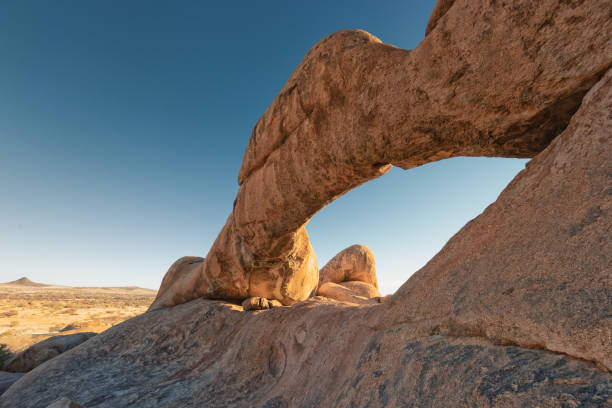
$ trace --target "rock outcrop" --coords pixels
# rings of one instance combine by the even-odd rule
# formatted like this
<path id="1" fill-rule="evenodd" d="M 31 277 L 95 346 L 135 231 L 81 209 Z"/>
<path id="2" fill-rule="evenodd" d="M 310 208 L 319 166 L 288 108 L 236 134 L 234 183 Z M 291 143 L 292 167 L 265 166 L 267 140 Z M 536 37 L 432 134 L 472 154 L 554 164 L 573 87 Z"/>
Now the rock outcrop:
<path id="1" fill-rule="evenodd" d="M 459 0 L 441 2 L 427 38 L 411 53 L 380 44 L 361 32 L 343 32 L 330 37 L 312 50 L 256 127 L 241 170 L 241 186 L 234 211 L 206 259 L 190 258 L 178 261 L 167 275 L 156 306 L 168 305 L 121 323 L 26 374 L 0 397 L 0 407 L 41 407 L 65 396 L 86 406 L 276 407 L 341 406 L 429 407 L 486 406 L 606 407 L 612 404 L 612 110 L 612 6 L 606 1 L 481 2 Z M 388 302 L 356 305 L 315 297 L 290 306 L 246 313 L 238 303 L 190 298 L 203 295 L 236 298 L 274 294 L 296 296 L 294 282 L 314 259 L 302 222 L 321 203 L 383 171 L 387 162 L 408 167 L 458 154 L 533 155 L 540 152 L 481 215 L 464 226 L 428 264 L 407 281 Z M 301 281 L 311 292 L 315 286 L 312 269 Z M 283 183 L 302 173 L 301 183 Z M 265 286 L 289 282 L 285 288 Z M 382 158 L 374 168 L 372 157 Z"/>
<path id="2" fill-rule="evenodd" d="M 525 347 L 550 350 L 597 363 L 601 368 L 612 369 L 612 72 L 608 72 L 582 101 L 582 106 L 563 133 L 554 140 L 549 147 L 527 164 L 527 169 L 518 174 L 496 201 L 448 242 L 439 254 L 400 288 L 393 298 L 386 325 L 415 320 L 425 321 L 442 320 L 440 331 L 447 334 L 482 336 L 500 344 L 513 344 Z"/>
<path id="3" fill-rule="evenodd" d="M 376 273 L 374 255 L 370 249 L 362 245 L 353 245 L 341 251 L 335 256 L 320 270 L 317 294 L 328 298 L 360 304 L 364 303 L 381 302 L 382 298 L 378 288 L 378 283 Z"/>
<path id="4" fill-rule="evenodd" d="M 108 407 L 209 406 L 249 406 L 280 407 L 303 406 L 429 406 L 446 407 L 469 406 L 581 406 L 604 407 L 612 404 L 612 375 L 610 371 L 610 250 L 610 173 L 612 110 L 612 73 L 593 88 L 567 129 L 510 184 L 494 205 L 460 231 L 436 257 L 384 305 L 354 306 L 317 297 L 293 306 L 246 313 L 237 305 L 201 299 L 144 314 L 114 327 L 24 376 L 0 398 L 0 407 L 39 407 L 65 395 L 86 406 Z M 551 341 L 523 342 L 530 335 Z M 528 235 L 537 231 L 538 240 Z"/>
<path id="5" fill-rule="evenodd" d="M 97 334 L 93 332 L 81 332 L 72 334 L 54 336 L 35 344 L 23 351 L 17 354 L 7 361 L 3 368 L 6 371 L 24 373 L 29 371 L 35 368 L 41 364 L 81 344 Z"/>
<path id="6" fill-rule="evenodd" d="M 66 397 L 62 397 L 46 407 L 47 408 L 83 408 L 81 404 L 76 403 L 70 399 Z"/>
<path id="7" fill-rule="evenodd" d="M 0 395 L 1 395 L 15 382 L 24 375 L 22 374 L 24 373 L 14 373 L 10 372 L 0 371 Z"/>
<path id="8" fill-rule="evenodd" d="M 340 31 L 325 38 L 310 50 L 253 130 L 239 174 L 240 187 L 230 216 L 205 260 L 195 267 L 188 266 L 173 279 L 164 279 L 153 308 L 178 304 L 198 297 L 243 299 L 252 296 L 276 299 L 287 305 L 306 299 L 315 292 L 318 280 L 316 259 L 304 227 L 312 215 L 339 196 L 357 186 L 382 175 L 393 165 L 406 169 L 453 156 L 532 157 L 546 147 L 557 134 L 564 129 L 586 93 L 611 66 L 610 43 L 610 2 L 605 0 L 575 1 L 542 0 L 536 3 L 524 0 L 509 4 L 488 1 L 444 0 L 436 7 L 427 37 L 411 52 L 381 43 L 376 37 L 359 30 Z"/>
<path id="9" fill-rule="evenodd" d="M 374 290 L 378 291 L 378 283 L 375 266 L 375 258 L 371 250 L 365 246 L 361 245 L 353 245 L 341 251 L 336 255 L 320 270 L 318 288 L 329 282 L 336 283 L 357 281 L 365 283 L 373 287 Z"/>

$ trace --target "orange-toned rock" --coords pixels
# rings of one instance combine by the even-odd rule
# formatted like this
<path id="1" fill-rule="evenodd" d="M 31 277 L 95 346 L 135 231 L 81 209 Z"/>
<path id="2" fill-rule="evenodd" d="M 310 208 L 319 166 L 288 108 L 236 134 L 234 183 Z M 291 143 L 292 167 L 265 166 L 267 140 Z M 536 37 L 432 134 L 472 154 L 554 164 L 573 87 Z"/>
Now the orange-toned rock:
<path id="1" fill-rule="evenodd" d="M 610 350 L 612 241 L 608 238 L 612 225 L 612 160 L 612 71 L 591 90 L 565 131 L 514 179 L 491 207 L 461 230 L 432 261 L 405 284 L 389 301 L 381 305 L 352 305 L 319 297 L 291 306 L 250 314 L 235 304 L 199 299 L 169 308 L 153 311 L 119 324 L 23 376 L 0 397 L 0 408 L 46 406 L 64 394 L 86 406 L 114 407 L 132 405 L 142 407 L 174 406 L 361 407 L 375 406 L 394 407 L 417 406 L 454 407 L 579 406 L 608 407 L 612 402 Z"/>
<path id="2" fill-rule="evenodd" d="M 354 245 L 341 251 L 335 256 L 320 270 L 319 279 L 318 295 L 342 301 L 346 301 L 356 303 L 364 303 L 379 302 L 382 298 L 378 288 L 375 266 L 375 259 L 371 250 L 363 245 Z"/>
<path id="3" fill-rule="evenodd" d="M 259 297 L 251 297 L 246 299 L 242 302 L 242 306 L 244 310 L 263 310 L 270 309 L 276 307 L 283 306 L 280 302 L 276 300 Z"/>
<path id="4" fill-rule="evenodd" d="M 197 297 L 242 299 L 253 296 L 277 299 L 287 305 L 310 297 L 317 288 L 317 263 L 304 226 L 312 215 L 334 199 L 366 181 L 384 174 L 393 165 L 406 169 L 448 157 L 477 156 L 531 157 L 541 151 L 566 125 L 586 92 L 611 65 L 610 40 L 611 25 L 609 1 L 560 2 L 551 0 L 513 2 L 512 7 L 498 2 L 443 1 L 437 6 L 426 39 L 412 52 L 381 43 L 376 37 L 359 30 L 340 31 L 325 38 L 310 50 L 253 130 L 239 174 L 239 188 L 232 213 L 203 263 L 173 279 L 165 279 L 153 308 L 175 305 Z"/>
<path id="5" fill-rule="evenodd" d="M 377 303 L 382 303 L 378 300 L 381 299 L 380 293 L 370 285 L 362 282 L 344 282 L 339 284 L 330 282 L 327 282 L 320 287 L 317 292 L 319 296 L 322 296 L 340 301 L 360 304 Z"/>
<path id="6" fill-rule="evenodd" d="M 371 285 L 377 292 L 378 286 L 375 265 L 375 259 L 371 250 L 365 246 L 361 245 L 353 245 L 343 250 L 336 255 L 320 270 L 319 279 L 319 287 L 328 282 L 339 283 L 343 282 L 356 281 L 362 282 Z M 376 296 L 380 296 L 379 292 Z"/>
<path id="7" fill-rule="evenodd" d="M 356 305 L 318 297 L 293 305 L 250 314 L 234 303 L 198 299 L 170 308 L 161 308 L 121 323 L 26 374 L 0 396 L 0 407 L 42 407 L 65 395 L 86 406 L 107 407 L 126 406 L 353 407 L 518 407 L 607 407 L 612 405 L 612 239 L 612 11 L 610 1 L 525 1 L 503 2 L 456 0 L 439 7 L 427 38 L 407 59 L 414 65 L 400 63 L 407 53 L 373 42 L 338 45 L 360 33 L 339 33 L 313 49 L 299 70 L 320 81 L 297 86 L 302 101 L 312 101 L 315 93 L 329 94 L 329 103 L 304 104 L 309 118 L 296 125 L 281 99 L 295 91 L 285 89 L 258 126 L 282 130 L 277 140 L 255 132 L 244 164 L 236 207 L 206 260 L 181 261 L 169 274 L 160 306 L 198 296 L 250 296 L 249 272 L 256 271 L 257 292 L 264 292 L 266 282 L 290 283 L 313 258 L 302 224 L 293 224 L 329 194 L 329 179 L 341 195 L 346 185 L 370 177 L 365 170 L 381 139 L 386 141 L 390 160 L 412 142 L 422 140 L 406 166 L 431 158 L 435 147 L 449 146 L 447 153 L 511 152 L 528 155 L 543 149 L 483 213 L 463 228 L 384 305 Z M 376 114 L 365 118 L 342 109 L 371 101 Z M 319 128 L 307 138 L 297 138 L 292 131 L 310 121 Z M 353 58 L 375 49 L 388 59 Z M 255 185 L 263 189 L 261 210 L 247 197 L 259 197 Z M 466 69 L 449 78 L 458 61 L 466 62 Z M 295 289 L 270 286 L 271 293 L 289 293 Z M 410 93 L 427 77 L 431 86 Z M 304 183 L 281 184 L 300 174 Z M 361 83 L 362 99 L 351 89 Z M 268 178 L 276 165 L 279 179 Z M 341 65 L 342 81 L 333 75 Z M 396 96 L 405 92 L 408 105 Z M 358 76 L 369 69 L 371 76 Z"/>
<path id="8" fill-rule="evenodd" d="M 465 334 L 486 337 L 499 344 L 511 344 L 554 351 L 594 362 L 612 372 L 612 69 L 600 82 L 592 88 L 567 128 L 512 181 L 495 202 L 478 217 L 467 224 L 428 264 L 409 279 L 392 297 L 385 324 L 419 320 L 440 320 L 440 333 Z"/>

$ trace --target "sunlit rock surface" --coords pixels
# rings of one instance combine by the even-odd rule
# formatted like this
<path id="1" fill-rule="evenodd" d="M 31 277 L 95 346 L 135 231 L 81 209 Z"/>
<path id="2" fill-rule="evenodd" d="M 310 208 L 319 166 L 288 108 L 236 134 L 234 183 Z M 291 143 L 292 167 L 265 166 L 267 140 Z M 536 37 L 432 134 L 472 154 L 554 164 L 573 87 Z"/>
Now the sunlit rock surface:
<path id="1" fill-rule="evenodd" d="M 565 128 L 587 90 L 594 85 L 611 65 L 611 5 L 609 0 L 571 1 L 547 0 L 502 2 L 498 1 L 442 0 L 435 8 L 425 40 L 412 52 L 381 43 L 376 37 L 359 30 L 340 31 L 323 39 L 309 51 L 253 130 L 239 173 L 239 188 L 232 212 L 205 260 L 196 267 L 187 267 L 173 278 L 164 280 L 153 308 L 178 304 L 198 297 L 242 299 L 253 296 L 276 299 L 287 305 L 309 298 L 317 289 L 317 263 L 304 226 L 313 214 L 342 194 L 367 181 L 384 174 L 393 165 L 407 169 L 433 161 L 455 156 L 533 157 Z"/>
<path id="2" fill-rule="evenodd" d="M 242 167 L 241 187 L 234 213 L 207 258 L 187 260 L 172 274 L 180 277 L 166 286 L 162 304 L 185 303 L 152 311 L 114 327 L 27 373 L 0 397 L 0 407 L 40 407 L 64 397 L 87 407 L 151 407 L 250 406 L 277 407 L 403 406 L 438 407 L 479 406 L 607 407 L 612 405 L 612 239 L 612 74 L 611 7 L 608 1 L 554 2 L 479 2 L 458 0 L 446 3 L 422 44 L 411 53 L 382 45 L 363 33 L 345 32 L 328 38 L 311 52 L 257 126 Z M 433 150 L 456 154 L 537 155 L 488 209 L 458 232 L 445 247 L 385 304 L 357 305 L 316 297 L 290 306 L 247 312 L 237 303 L 201 299 L 185 302 L 224 282 L 234 282 L 235 296 L 252 295 L 247 284 L 242 291 L 244 265 L 258 265 L 256 283 L 264 285 L 267 271 L 275 270 L 283 283 L 285 267 L 250 257 L 260 245 L 277 255 L 292 253 L 298 269 L 311 253 L 302 223 L 316 208 L 382 169 L 371 167 L 371 157 L 388 158 L 379 162 L 413 166 L 435 158 Z M 292 89 L 298 89 L 307 112 L 323 126 L 304 140 L 296 136 L 303 130 L 280 132 L 278 138 L 260 137 L 257 129 L 300 129 L 301 123 L 280 121 Z M 277 166 L 286 174 L 304 170 L 303 184 L 270 184 L 272 191 L 255 192 Z M 329 175 L 307 171 L 321 155 L 329 162 Z M 261 193 L 262 208 L 248 203 Z M 289 160 L 299 146 L 305 154 Z M 265 210 L 278 216 L 264 222 Z M 274 192 L 282 185 L 286 193 L 281 197 Z M 311 201 L 304 195 L 314 188 Z M 368 139 L 359 138 L 369 128 Z"/>

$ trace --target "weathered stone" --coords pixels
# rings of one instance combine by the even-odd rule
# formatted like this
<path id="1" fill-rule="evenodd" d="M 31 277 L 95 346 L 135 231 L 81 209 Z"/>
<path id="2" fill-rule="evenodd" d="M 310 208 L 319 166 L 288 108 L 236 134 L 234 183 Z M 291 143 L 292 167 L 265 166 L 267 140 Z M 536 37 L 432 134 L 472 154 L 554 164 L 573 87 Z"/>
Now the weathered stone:
<path id="1" fill-rule="evenodd" d="M 392 307 L 386 316 L 389 324 L 417 319 L 443 319 L 448 333 L 480 335 L 501 344 L 516 344 L 527 347 L 548 349 L 592 361 L 612 371 L 612 214 L 612 70 L 584 98 L 581 107 L 565 130 L 513 180 L 496 201 L 452 238 L 436 256 L 401 287 L 391 300 Z"/>
<path id="2" fill-rule="evenodd" d="M 458 0 L 439 2 L 431 21 L 428 36 L 411 52 L 381 43 L 376 37 L 359 30 L 342 31 L 326 37 L 311 49 L 254 128 L 239 174 L 240 187 L 231 214 L 204 262 L 172 279 L 165 279 L 152 308 L 175 305 L 198 297 L 242 299 L 253 296 L 276 299 L 287 305 L 306 299 L 315 292 L 318 280 L 316 259 L 304 227 L 312 215 L 334 199 L 362 183 L 384 174 L 393 165 L 407 169 L 444 158 L 459 156 L 533 157 L 564 129 L 586 93 L 612 65 L 610 2 L 606 0 L 564 1 L 557 0 L 501 2 Z"/>
<path id="3" fill-rule="evenodd" d="M 319 278 L 319 287 L 328 282 L 338 283 L 343 282 L 357 281 L 369 284 L 377 290 L 378 286 L 375 265 L 375 259 L 371 250 L 365 246 L 361 245 L 353 245 L 336 254 L 320 271 Z"/>
<path id="4" fill-rule="evenodd" d="M 252 310 L 263 310 L 270 309 L 273 307 L 278 307 L 283 305 L 276 300 L 259 297 L 251 297 L 246 299 L 242 302 L 242 306 L 245 311 Z"/>
<path id="5" fill-rule="evenodd" d="M 97 334 L 92 332 L 82 332 L 74 334 L 54 336 L 35 344 L 14 356 L 4 365 L 3 369 L 10 372 L 27 372 L 35 368 L 41 364 L 74 347 L 86 341 Z"/>
<path id="6" fill-rule="evenodd" d="M 0 407 L 39 407 L 67 394 L 87 406 L 108 407 L 132 405 L 140 407 L 175 406 L 387 406 L 496 406 L 585 406 L 602 407 L 612 405 L 612 375 L 610 371 L 610 268 L 611 185 L 612 71 L 591 90 L 566 130 L 517 177 L 484 213 L 464 227 L 427 266 L 413 277 L 389 301 L 381 305 L 351 305 L 319 297 L 288 307 L 274 308 L 264 313 L 246 313 L 237 305 L 201 299 L 141 315 L 112 328 L 25 375 L 0 397 Z M 544 340 L 533 344 L 524 340 L 537 336 Z"/>
<path id="7" fill-rule="evenodd" d="M 247 313 L 236 305 L 201 299 L 177 306 L 146 313 L 107 330 L 84 345 L 61 355 L 25 376 L 0 398 L 0 407 L 41 407 L 66 393 L 85 406 L 107 407 L 136 406 L 140 408 L 167 406 L 196 407 L 228 407 L 278 406 L 299 407 L 383 406 L 388 407 L 421 406 L 451 407 L 464 406 L 563 406 L 564 401 L 597 407 L 612 402 L 612 375 L 589 363 L 543 350 L 496 345 L 482 337 L 435 335 L 436 327 L 432 325 L 425 334 L 417 323 L 405 323 L 390 327 L 376 326 L 386 306 L 356 306 L 315 298 L 290 307 L 274 308 L 263 313 Z"/>
<path id="8" fill-rule="evenodd" d="M 337 300 L 361 304 L 366 303 L 380 303 L 381 295 L 378 289 L 378 285 L 375 267 L 375 259 L 373 254 L 370 249 L 362 245 L 354 245 L 341 251 L 335 256 L 320 270 L 317 294 L 321 296 Z"/>
<path id="9" fill-rule="evenodd" d="M 612 70 L 612 4 L 605 1 L 484 2 L 457 0 L 436 15 L 428 36 L 416 50 L 408 52 L 379 44 L 362 32 L 343 32 L 327 38 L 309 53 L 284 90 L 257 125 L 240 173 L 241 186 L 234 211 L 206 260 L 181 261 L 161 286 L 164 290 L 155 306 L 185 303 L 151 311 L 112 328 L 26 374 L 0 397 L 0 407 L 40 407 L 66 394 L 87 406 L 106 407 L 210 406 L 263 407 L 353 406 L 612 407 L 612 239 Z M 429 263 L 406 282 L 389 302 L 355 305 L 319 297 L 260 313 L 247 313 L 237 304 L 201 299 L 185 302 L 195 296 L 239 298 L 287 296 L 295 301 L 294 282 L 316 289 L 311 274 L 300 275 L 314 259 L 303 226 L 311 211 L 392 163 L 408 167 L 456 154 L 532 155 L 543 149 L 489 207 L 455 235 Z M 301 183 L 278 184 L 292 177 L 300 174 Z M 271 284 L 289 284 L 284 290 Z"/>
<path id="10" fill-rule="evenodd" d="M 24 375 L 22 374 L 24 373 L 14 373 L 10 372 L 0 371 L 0 395 L 1 395 L 15 382 Z"/>
<path id="11" fill-rule="evenodd" d="M 62 397 L 46 407 L 49 408 L 83 408 L 83 406 L 71 400 L 70 398 L 66 397 Z"/>
<path id="12" fill-rule="evenodd" d="M 357 290 L 348 287 L 343 284 L 338 284 L 330 282 L 327 282 L 318 289 L 318 295 L 344 302 L 348 302 L 361 304 L 376 303 L 381 303 L 376 299 L 380 298 L 380 294 L 374 294 L 372 297 L 364 293 L 369 289 L 365 283 L 362 287 L 357 286 Z M 361 283 L 359 282 L 351 282 L 354 283 Z"/>

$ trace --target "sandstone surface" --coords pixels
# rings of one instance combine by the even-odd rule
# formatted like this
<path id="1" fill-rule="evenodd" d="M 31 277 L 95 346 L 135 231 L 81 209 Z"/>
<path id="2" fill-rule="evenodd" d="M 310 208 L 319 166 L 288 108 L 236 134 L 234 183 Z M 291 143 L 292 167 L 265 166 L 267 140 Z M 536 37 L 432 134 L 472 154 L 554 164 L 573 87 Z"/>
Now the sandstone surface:
<path id="1" fill-rule="evenodd" d="M 317 290 L 317 262 L 304 227 L 314 213 L 342 194 L 388 171 L 392 165 L 407 169 L 444 158 L 462 156 L 532 157 L 546 147 L 567 125 L 584 95 L 612 65 L 612 21 L 609 0 L 563 1 L 558 0 L 498 2 L 494 1 L 442 0 L 436 7 L 425 38 L 414 51 L 403 50 L 380 42 L 376 37 L 359 30 L 340 31 L 323 39 L 309 51 L 255 127 L 244 156 L 238 179 L 240 186 L 230 216 L 204 261 L 188 265 L 163 282 L 153 308 L 175 305 L 198 297 L 242 299 L 253 296 L 276 299 L 287 305 L 309 298 Z"/>
<path id="2" fill-rule="evenodd" d="M 22 373 L 27 372 L 35 368 L 41 364 L 78 345 L 86 341 L 97 334 L 92 332 L 82 332 L 73 334 L 54 336 L 35 344 L 23 351 L 17 354 L 7 361 L 3 368 L 6 372 L 18 372 Z"/>

